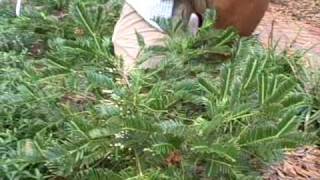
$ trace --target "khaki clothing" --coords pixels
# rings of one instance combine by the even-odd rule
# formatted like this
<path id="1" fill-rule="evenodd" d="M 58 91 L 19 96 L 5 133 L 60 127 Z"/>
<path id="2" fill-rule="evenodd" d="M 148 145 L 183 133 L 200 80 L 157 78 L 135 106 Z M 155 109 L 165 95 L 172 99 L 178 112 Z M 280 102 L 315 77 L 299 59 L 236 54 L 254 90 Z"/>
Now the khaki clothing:
<path id="1" fill-rule="evenodd" d="M 119 56 L 124 60 L 123 65 L 123 71 L 126 76 L 136 65 L 141 49 L 138 42 L 138 38 L 136 33 L 140 34 L 144 39 L 146 46 L 160 46 L 164 44 L 164 39 L 166 38 L 166 34 L 161 31 L 156 27 L 147 22 L 144 18 L 139 15 L 136 10 L 132 8 L 129 4 L 125 3 L 122 10 L 121 15 L 115 27 L 114 32 L 112 39 L 114 46 L 115 54 Z M 175 5 L 173 13 L 173 18 L 184 19 L 186 22 L 191 13 L 191 3 L 184 3 L 189 0 L 179 0 Z M 140 67 L 144 68 L 154 68 L 160 61 L 161 57 L 154 57 L 150 60 L 149 60 Z"/>
<path id="2" fill-rule="evenodd" d="M 138 42 L 138 38 L 136 33 L 139 33 L 144 39 L 146 46 L 163 45 L 163 40 L 166 36 L 165 34 L 145 21 L 132 7 L 127 4 L 125 4 L 122 11 L 120 18 L 115 26 L 114 33 L 112 38 L 114 46 L 115 54 L 119 56 L 124 60 L 123 65 L 124 69 L 123 70 L 125 75 L 128 75 L 129 72 L 132 71 L 136 64 L 141 49 Z"/>

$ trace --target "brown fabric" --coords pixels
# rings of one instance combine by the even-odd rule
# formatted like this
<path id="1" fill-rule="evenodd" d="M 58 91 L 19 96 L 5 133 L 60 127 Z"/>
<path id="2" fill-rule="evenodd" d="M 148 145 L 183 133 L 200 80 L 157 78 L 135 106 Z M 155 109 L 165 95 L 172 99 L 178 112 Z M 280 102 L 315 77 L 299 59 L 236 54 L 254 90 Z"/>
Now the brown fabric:
<path id="1" fill-rule="evenodd" d="M 217 28 L 223 29 L 230 26 L 234 27 L 239 31 L 240 35 L 247 36 L 251 35 L 263 17 L 268 7 L 269 0 L 193 0 L 193 6 L 196 12 L 202 14 L 208 8 L 214 8 L 217 10 L 218 16 L 216 27 Z"/>
<path id="2" fill-rule="evenodd" d="M 209 5 L 208 3 L 210 2 L 206 2 L 209 0 L 192 0 L 192 4 L 194 11 L 200 14 L 203 14 L 208 7 L 209 9 Z"/>

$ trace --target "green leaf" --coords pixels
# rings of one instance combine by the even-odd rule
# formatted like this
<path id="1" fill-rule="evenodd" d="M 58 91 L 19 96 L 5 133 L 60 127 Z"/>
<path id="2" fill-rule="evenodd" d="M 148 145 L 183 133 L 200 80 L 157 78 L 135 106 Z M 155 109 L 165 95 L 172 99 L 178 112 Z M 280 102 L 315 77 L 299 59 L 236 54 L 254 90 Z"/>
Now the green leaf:
<path id="1" fill-rule="evenodd" d="M 243 87 L 241 88 L 246 89 L 257 75 L 256 72 L 257 74 L 258 66 L 258 59 L 251 57 L 249 57 L 249 60 L 246 66 L 246 68 L 242 76 Z"/>
<path id="2" fill-rule="evenodd" d="M 17 147 L 18 155 L 22 158 L 29 161 L 35 162 L 42 161 L 42 155 L 43 155 L 40 148 L 36 143 L 35 141 L 28 139 L 24 140 L 22 140 L 18 142 Z"/>
<path id="3" fill-rule="evenodd" d="M 269 86 L 268 76 L 264 74 L 260 74 L 258 77 L 258 84 L 259 100 L 260 104 L 264 104 L 266 97 L 267 99 L 268 84 Z"/>
<path id="4" fill-rule="evenodd" d="M 83 24 L 84 26 L 87 30 L 89 32 L 92 34 L 94 34 L 94 28 L 93 23 L 89 17 L 91 16 L 87 13 L 87 11 L 84 5 L 84 4 L 79 2 L 79 3 L 76 4 L 76 11 L 78 14 L 80 18 L 80 20 Z"/>
<path id="5" fill-rule="evenodd" d="M 111 130 L 107 128 L 96 128 L 94 129 L 93 129 L 88 132 L 88 136 L 92 139 L 110 138 L 111 136 L 115 134 L 115 130 L 114 128 L 111 132 Z"/>
<path id="6" fill-rule="evenodd" d="M 270 97 L 266 99 L 265 104 L 268 103 L 266 104 L 281 102 L 286 97 L 288 93 L 294 90 L 294 89 L 297 85 L 297 83 L 291 79 L 286 79 L 288 80 L 283 81 L 278 87 L 275 91 Z"/>
<path id="7" fill-rule="evenodd" d="M 97 31 L 99 27 L 99 25 L 100 27 L 102 23 L 102 19 L 104 11 L 103 7 L 99 6 L 98 6 L 97 10 L 97 14 L 95 20 L 94 31 Z"/>
<path id="8" fill-rule="evenodd" d="M 211 84 L 205 79 L 200 77 L 199 79 L 198 77 L 198 81 L 199 81 L 201 87 L 209 93 L 211 93 L 217 96 L 220 94 L 217 89 L 216 87 Z"/>
<path id="9" fill-rule="evenodd" d="M 239 143 L 242 146 L 252 146 L 266 143 L 271 142 L 276 139 L 278 138 L 276 136 L 277 132 L 278 132 L 276 127 L 275 126 L 265 125 L 266 126 L 250 127 L 248 129 L 244 129 L 244 132 L 240 133 L 243 134 L 240 136 Z"/>
<path id="10" fill-rule="evenodd" d="M 228 95 L 230 95 L 231 86 L 234 80 L 234 66 L 233 68 L 231 64 L 231 67 L 227 66 L 225 66 L 222 70 L 221 74 L 222 78 L 221 94 L 221 97 L 223 101 L 227 100 Z"/>
<path id="11" fill-rule="evenodd" d="M 240 150 L 240 148 L 232 144 L 224 143 L 226 144 L 212 144 L 208 146 L 206 145 L 195 146 L 191 148 L 191 150 L 200 153 L 206 153 L 213 154 L 222 158 L 226 158 L 228 161 L 232 162 L 236 162 L 236 160 Z"/>
<path id="12" fill-rule="evenodd" d="M 136 31 L 135 32 L 139 46 L 141 47 L 139 48 L 144 48 L 146 46 L 144 38 L 141 34 Z"/>
<path id="13" fill-rule="evenodd" d="M 115 84 L 113 80 L 110 76 L 105 75 L 101 73 L 98 73 L 89 71 L 89 72 L 86 73 L 87 79 L 93 86 L 93 87 L 100 88 L 109 88 L 107 89 L 111 90 L 115 88 Z"/>
<path id="14" fill-rule="evenodd" d="M 292 132 L 295 132 L 298 128 L 299 123 L 298 119 L 299 120 L 296 115 L 297 114 L 297 110 L 295 109 L 291 109 L 285 113 L 281 119 L 281 120 L 278 126 L 278 132 L 276 136 L 280 137 L 280 136 L 288 134 Z"/>

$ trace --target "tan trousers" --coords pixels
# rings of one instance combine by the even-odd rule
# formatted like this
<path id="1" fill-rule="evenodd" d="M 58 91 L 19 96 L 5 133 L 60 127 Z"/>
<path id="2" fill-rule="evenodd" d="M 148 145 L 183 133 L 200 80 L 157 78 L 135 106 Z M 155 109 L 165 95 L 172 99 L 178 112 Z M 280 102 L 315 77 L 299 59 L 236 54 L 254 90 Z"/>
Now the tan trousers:
<path id="1" fill-rule="evenodd" d="M 129 5 L 125 4 L 122 11 L 120 18 L 115 26 L 114 33 L 112 38 L 116 55 L 120 56 L 124 60 L 123 65 L 123 70 L 125 75 L 128 75 L 129 72 L 133 70 L 137 62 L 136 62 L 139 56 L 141 49 L 139 45 L 137 36 L 136 32 L 140 34 L 144 39 L 146 46 L 163 45 L 164 39 L 166 35 L 154 27 L 147 22 Z M 149 66 L 146 63 L 145 66 Z"/>

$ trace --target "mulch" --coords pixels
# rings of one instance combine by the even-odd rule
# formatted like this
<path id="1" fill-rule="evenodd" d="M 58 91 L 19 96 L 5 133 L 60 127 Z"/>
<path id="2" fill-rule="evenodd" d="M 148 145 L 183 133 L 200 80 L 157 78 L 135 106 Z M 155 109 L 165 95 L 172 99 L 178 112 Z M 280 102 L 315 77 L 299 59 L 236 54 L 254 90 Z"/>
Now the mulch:
<path id="1" fill-rule="evenodd" d="M 265 180 L 320 180 L 320 149 L 317 147 L 305 147 L 291 152 L 287 153 L 286 158 L 280 163 L 273 166 L 266 170 L 264 177 Z"/>
<path id="2" fill-rule="evenodd" d="M 255 34 L 258 34 L 261 41 L 265 46 L 269 46 L 269 40 L 272 36 L 273 41 L 277 43 L 279 51 L 284 50 L 289 48 L 291 52 L 299 51 L 308 50 L 308 52 L 304 59 L 305 65 L 311 70 L 316 71 L 320 71 L 320 6 L 314 2 L 319 2 L 320 0 L 271 0 L 270 6 L 263 19 L 256 31 Z"/>
<path id="3" fill-rule="evenodd" d="M 271 0 L 272 3 L 279 6 L 276 6 L 277 11 L 288 16 L 290 16 L 295 20 L 302 21 L 305 23 L 315 26 L 320 27 L 320 0 Z"/>

